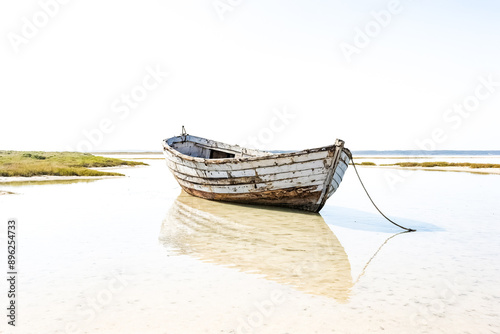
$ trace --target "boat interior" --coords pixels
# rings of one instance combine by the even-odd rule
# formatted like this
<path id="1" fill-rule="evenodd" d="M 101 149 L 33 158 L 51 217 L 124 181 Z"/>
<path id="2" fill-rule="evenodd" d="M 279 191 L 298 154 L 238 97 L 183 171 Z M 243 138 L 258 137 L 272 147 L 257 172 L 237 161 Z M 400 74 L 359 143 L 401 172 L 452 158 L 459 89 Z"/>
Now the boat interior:
<path id="1" fill-rule="evenodd" d="M 220 159 L 250 157 L 271 155 L 272 153 L 264 151 L 244 148 L 237 145 L 230 145 L 203 138 L 187 135 L 181 136 L 171 138 L 166 141 L 166 144 L 176 151 L 189 156 L 206 159 Z"/>

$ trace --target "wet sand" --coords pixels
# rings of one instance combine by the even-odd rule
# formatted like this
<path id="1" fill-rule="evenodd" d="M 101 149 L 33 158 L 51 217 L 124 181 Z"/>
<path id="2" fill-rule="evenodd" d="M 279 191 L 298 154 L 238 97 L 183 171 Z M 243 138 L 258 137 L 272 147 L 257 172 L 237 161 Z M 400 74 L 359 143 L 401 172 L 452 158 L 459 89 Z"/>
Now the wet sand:
<path id="1" fill-rule="evenodd" d="M 383 211 L 400 224 L 417 229 L 415 233 L 397 234 L 401 231 L 387 222 L 371 207 L 352 169 L 348 169 L 341 186 L 318 215 L 205 201 L 185 196 L 162 161 L 149 161 L 152 165 L 142 168 L 125 168 L 119 171 L 129 177 L 110 178 L 93 182 L 3 184 L 2 188 L 20 195 L 0 197 L 0 222 L 13 217 L 18 219 L 20 247 L 19 322 L 15 329 L 0 321 L 0 333 L 166 333 L 171 334 L 232 333 L 500 333 L 499 239 L 500 233 L 498 198 L 499 176 L 464 173 L 435 173 L 416 171 L 393 187 L 384 178 L 385 169 L 369 167 L 358 169 L 364 182 Z M 6 238 L 5 230 L 0 230 L 0 238 Z M 7 291 L 3 282 L 0 291 Z"/>

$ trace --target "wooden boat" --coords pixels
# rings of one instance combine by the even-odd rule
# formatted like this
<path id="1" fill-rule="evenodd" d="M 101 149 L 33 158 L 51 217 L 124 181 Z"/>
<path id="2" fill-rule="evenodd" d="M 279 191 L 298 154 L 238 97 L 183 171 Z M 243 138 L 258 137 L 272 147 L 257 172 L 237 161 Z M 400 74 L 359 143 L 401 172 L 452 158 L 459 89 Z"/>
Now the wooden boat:
<path id="1" fill-rule="evenodd" d="M 337 139 L 334 145 L 288 153 L 274 153 L 227 144 L 183 133 L 182 135 L 163 140 L 164 153 L 167 161 L 167 165 L 182 188 L 191 195 L 212 200 L 286 207 L 314 212 L 319 212 L 329 197 L 338 189 L 352 156 L 349 150 L 344 147 L 344 141 Z"/>
<path id="2" fill-rule="evenodd" d="M 307 212 L 299 212 L 285 208 L 275 208 L 206 201 L 181 192 L 172 205 L 162 224 L 159 236 L 159 242 L 173 254 L 190 256 L 202 261 L 234 269 L 242 272 L 259 275 L 268 280 L 276 282 L 306 293 L 333 298 L 340 302 L 347 302 L 353 284 L 350 261 L 341 243 L 326 223 L 321 215 Z"/>

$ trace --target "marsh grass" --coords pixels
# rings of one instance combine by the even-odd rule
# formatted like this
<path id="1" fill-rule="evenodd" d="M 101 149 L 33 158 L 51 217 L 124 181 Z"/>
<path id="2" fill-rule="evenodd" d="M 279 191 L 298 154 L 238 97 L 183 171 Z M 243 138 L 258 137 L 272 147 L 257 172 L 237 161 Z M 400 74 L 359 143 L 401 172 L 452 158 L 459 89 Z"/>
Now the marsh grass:
<path id="1" fill-rule="evenodd" d="M 0 195 L 17 194 L 16 193 L 8 191 L 4 191 L 0 190 Z"/>
<path id="2" fill-rule="evenodd" d="M 414 162 L 399 162 L 401 163 L 389 164 L 381 164 L 381 166 L 389 166 L 412 167 L 465 167 L 477 169 L 478 168 L 500 168 L 500 164 L 480 163 L 461 163 L 439 162 L 424 162 L 420 163 Z"/>
<path id="3" fill-rule="evenodd" d="M 12 151 L 0 151 L 0 176 L 6 177 L 21 176 L 25 177 L 46 175 L 63 176 L 123 176 L 123 174 L 112 172 L 106 172 L 94 170 L 88 168 L 95 168 L 125 166 L 148 165 L 138 161 L 128 161 L 119 159 L 96 156 L 88 153 L 66 152 L 34 152 Z"/>
<path id="4" fill-rule="evenodd" d="M 371 162 L 362 162 L 360 163 L 355 163 L 355 165 L 368 166 L 378 166 L 375 163 Z"/>

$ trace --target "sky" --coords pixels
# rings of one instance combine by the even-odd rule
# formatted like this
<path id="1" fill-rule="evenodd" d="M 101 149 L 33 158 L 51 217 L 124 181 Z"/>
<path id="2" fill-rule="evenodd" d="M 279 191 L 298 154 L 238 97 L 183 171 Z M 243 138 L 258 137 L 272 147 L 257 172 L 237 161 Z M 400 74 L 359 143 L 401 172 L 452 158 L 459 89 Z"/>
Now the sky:
<path id="1" fill-rule="evenodd" d="M 0 7 L 0 150 L 160 151 L 162 139 L 180 134 L 183 124 L 189 134 L 229 143 L 271 150 L 305 149 L 333 144 L 336 138 L 343 139 L 350 150 L 500 150 L 500 3 L 496 1 L 364 0 L 321 1 L 317 0 L 196 0 L 186 1 L 152 0 L 132 1 L 25 0 L 1 2 Z"/>

